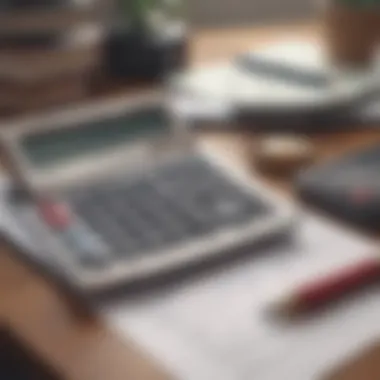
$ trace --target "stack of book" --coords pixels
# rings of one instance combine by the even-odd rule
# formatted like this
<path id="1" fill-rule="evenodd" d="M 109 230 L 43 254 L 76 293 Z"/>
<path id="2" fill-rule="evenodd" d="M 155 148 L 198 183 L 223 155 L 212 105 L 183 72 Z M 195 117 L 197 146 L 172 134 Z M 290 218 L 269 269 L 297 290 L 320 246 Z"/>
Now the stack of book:
<path id="1" fill-rule="evenodd" d="M 98 4 L 99 0 L 82 1 L 76 0 L 9 0 L 0 4 L 0 110 L 4 112 L 23 112 L 67 104 L 78 100 L 84 96 L 88 90 L 89 80 L 101 63 L 102 27 L 102 19 Z"/>

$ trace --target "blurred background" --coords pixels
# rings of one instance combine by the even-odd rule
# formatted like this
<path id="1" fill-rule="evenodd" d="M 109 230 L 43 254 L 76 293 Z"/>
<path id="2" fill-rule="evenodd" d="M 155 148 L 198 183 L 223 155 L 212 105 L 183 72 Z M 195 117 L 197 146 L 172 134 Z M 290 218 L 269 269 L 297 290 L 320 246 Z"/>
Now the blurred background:
<path id="1" fill-rule="evenodd" d="M 247 25 L 254 23 L 286 22 L 305 19 L 313 17 L 315 14 L 317 2 L 312 0 L 286 0 L 279 2 L 272 0 L 265 1 L 223 0 L 220 1 L 214 0 L 203 1 L 199 0 L 193 0 L 187 4 L 189 21 L 200 26 L 218 26 Z"/>
<path id="2" fill-rule="evenodd" d="M 0 296 L 0 372 L 10 361 L 9 373 L 17 371 L 22 361 L 45 375 L 33 378 L 76 380 L 168 380 L 167 367 L 180 374 L 179 379 L 199 380 L 188 375 L 200 371 L 202 379 L 219 379 L 201 371 L 235 369 L 249 380 L 257 359 L 263 371 L 277 371 L 277 362 L 298 372 L 298 355 L 287 348 L 292 342 L 301 355 L 313 356 L 315 368 L 328 364 L 334 380 L 373 380 L 380 377 L 379 323 L 380 292 L 361 293 L 341 304 L 336 301 L 368 285 L 378 286 L 380 261 L 376 252 L 380 235 L 380 128 L 380 71 L 379 66 L 380 0 L 0 0 L 0 167 L 0 234 Z M 283 255 L 269 248 L 263 256 L 252 255 L 184 277 L 166 292 L 160 288 L 136 305 L 128 300 L 90 304 L 88 294 L 61 268 L 59 257 L 52 276 L 31 264 L 48 261 L 45 254 L 37 257 L 18 247 L 17 228 L 30 232 L 39 243 L 57 238 L 74 254 L 78 271 L 98 260 L 97 276 L 112 260 L 129 266 L 129 261 L 166 254 L 166 235 L 184 245 L 194 238 L 191 233 L 213 233 L 226 225 L 239 231 L 275 210 L 266 203 L 266 190 L 238 192 L 232 169 L 219 178 L 197 155 L 194 161 L 170 133 L 186 124 L 191 144 L 199 144 L 243 171 L 255 183 L 281 193 L 285 204 L 300 211 L 287 220 L 285 235 L 293 233 L 300 245 L 281 245 Z M 168 171 L 157 171 L 168 162 L 159 159 L 173 151 L 160 148 L 157 163 L 145 149 L 135 162 L 140 170 L 148 160 L 155 172 L 141 185 L 132 156 L 140 150 L 128 149 L 136 142 L 145 142 L 148 135 L 150 144 L 158 136 L 176 153 Z M 115 106 L 115 99 L 129 100 L 152 89 L 164 103 L 157 108 L 131 107 L 131 114 L 102 112 Z M 33 186 L 32 176 L 49 180 L 49 165 L 72 178 L 73 193 L 64 187 L 51 194 Z M 113 167 L 128 167 L 119 179 L 125 188 L 95 187 L 109 180 L 100 160 L 115 151 L 125 150 L 122 163 L 111 154 Z M 321 305 L 332 313 L 320 314 L 306 322 L 295 318 L 287 332 L 295 338 L 289 343 L 279 332 L 283 326 L 267 316 L 273 305 L 281 318 L 316 311 Z M 228 358 L 220 367 L 196 351 L 205 336 Z M 83 181 L 76 166 L 91 161 L 91 173 L 98 181 Z M 156 180 L 167 181 L 174 206 L 156 190 Z M 27 156 L 28 140 L 41 165 L 24 166 Z M 181 123 L 168 129 L 168 107 Z M 273 302 L 268 293 L 275 290 L 288 290 Z M 31 122 L 36 115 L 45 120 L 46 134 L 38 132 L 43 122 Z M 319 356 L 304 347 L 318 340 Z M 134 202 L 142 207 L 133 209 L 137 218 L 130 218 L 128 207 Z M 62 110 L 74 113 L 81 122 L 63 117 Z M 46 240 L 34 233 L 35 225 L 42 225 Z M 348 367 L 342 366 L 347 353 L 356 354 Z M 185 232 L 172 233 L 171 228 L 183 225 Z M 197 331 L 195 346 L 186 339 Z M 289 355 L 290 366 L 276 348 Z M 20 379 L 28 379 L 28 370 L 20 372 Z M 265 270 L 255 278 L 260 262 Z M 48 133 L 57 127 L 62 134 Z M 104 233 L 104 241 L 93 238 Z M 260 231 L 251 237 L 267 236 Z M 66 287 L 59 287 L 63 275 Z M 305 358 L 303 370 L 310 370 Z M 184 293 L 175 293 L 182 284 Z M 63 154 L 55 162 L 57 150 Z M 43 368 L 34 362 L 48 363 Z M 315 209 L 327 219 L 316 216 Z M 172 224 L 171 214 L 179 221 Z"/>

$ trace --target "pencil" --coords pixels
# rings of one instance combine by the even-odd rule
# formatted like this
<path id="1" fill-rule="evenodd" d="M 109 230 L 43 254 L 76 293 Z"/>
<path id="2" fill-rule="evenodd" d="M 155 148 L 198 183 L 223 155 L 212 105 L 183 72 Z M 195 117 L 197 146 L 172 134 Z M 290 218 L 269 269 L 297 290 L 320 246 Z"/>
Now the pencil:
<path id="1" fill-rule="evenodd" d="M 332 302 L 337 301 L 348 294 L 371 284 L 380 279 L 380 259 L 371 258 L 341 269 L 331 274 L 302 285 L 297 289 L 284 297 L 279 298 L 273 303 L 269 305 L 269 311 L 276 315 L 290 317 L 301 315 L 320 308 Z"/>

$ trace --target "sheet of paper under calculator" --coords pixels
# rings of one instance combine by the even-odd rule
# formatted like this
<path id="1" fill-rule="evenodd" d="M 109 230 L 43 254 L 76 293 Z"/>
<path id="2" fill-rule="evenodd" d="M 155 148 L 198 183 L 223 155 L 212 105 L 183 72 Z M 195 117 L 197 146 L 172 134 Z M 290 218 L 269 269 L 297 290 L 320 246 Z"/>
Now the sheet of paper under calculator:
<path id="1" fill-rule="evenodd" d="M 380 336 L 380 290 L 363 291 L 360 296 L 333 307 L 327 312 L 303 322 L 285 325 L 269 320 L 264 311 L 268 301 L 291 286 L 375 254 L 377 249 L 373 244 L 336 227 L 328 221 L 309 215 L 302 215 L 293 243 L 266 250 L 260 256 L 255 255 L 221 269 L 206 273 L 183 284 L 141 299 L 118 301 L 115 305 L 99 308 L 109 326 L 123 336 L 131 338 L 142 348 L 172 374 L 175 380 L 306 380 L 316 379 L 370 344 Z"/>
<path id="2" fill-rule="evenodd" d="M 377 245 L 341 229 L 329 222 L 312 215 L 301 215 L 293 242 L 270 248 L 227 266 L 203 273 L 182 284 L 142 297 L 118 299 L 116 303 L 99 305 L 99 311 L 108 325 L 130 344 L 131 339 L 178 380 L 306 380 L 319 379 L 320 375 L 334 368 L 349 357 L 355 355 L 380 337 L 380 289 L 361 293 L 361 297 L 353 299 L 305 322 L 286 326 L 268 320 L 264 312 L 269 300 L 296 284 L 373 255 L 377 253 Z M 0 177 L 0 230 L 4 229 L 9 221 L 5 220 L 1 205 L 7 184 Z M 31 245 L 21 233 L 18 242 L 25 250 Z M 32 247 L 34 254 L 41 259 L 43 253 Z"/>

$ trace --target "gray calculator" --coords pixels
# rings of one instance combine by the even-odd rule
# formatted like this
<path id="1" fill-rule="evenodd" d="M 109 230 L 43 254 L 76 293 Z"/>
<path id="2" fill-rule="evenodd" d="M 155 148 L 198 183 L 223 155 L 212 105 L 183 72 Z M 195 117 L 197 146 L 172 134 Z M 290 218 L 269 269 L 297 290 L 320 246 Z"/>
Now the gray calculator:
<path id="1" fill-rule="evenodd" d="M 242 174 L 227 160 L 203 148 L 166 106 L 165 97 L 155 91 L 116 100 L 97 102 L 75 109 L 65 110 L 4 125 L 1 130 L 2 147 L 13 179 L 14 189 L 9 192 L 5 206 L 9 220 L 37 247 L 48 254 L 72 283 L 86 290 L 95 292 L 165 274 L 226 255 L 233 255 L 239 246 L 257 242 L 287 230 L 292 223 L 292 210 L 268 191 L 261 183 L 253 181 Z M 8 227 L 8 236 L 13 237 L 12 227 Z"/>

